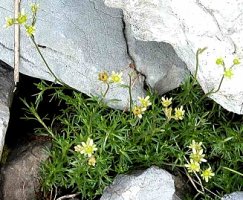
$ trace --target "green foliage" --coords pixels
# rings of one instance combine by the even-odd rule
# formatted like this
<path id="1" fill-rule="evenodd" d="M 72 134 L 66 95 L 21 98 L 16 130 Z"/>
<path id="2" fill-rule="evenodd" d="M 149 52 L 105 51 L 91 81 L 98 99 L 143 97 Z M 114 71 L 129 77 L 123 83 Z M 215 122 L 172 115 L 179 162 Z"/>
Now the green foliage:
<path id="1" fill-rule="evenodd" d="M 128 172 L 130 170 L 147 167 L 154 165 L 164 168 L 176 174 L 181 174 L 187 177 L 195 189 L 195 198 L 215 199 L 225 193 L 242 190 L 243 184 L 242 177 L 243 143 L 242 134 L 243 130 L 242 118 L 226 111 L 221 107 L 210 100 L 207 96 L 219 91 L 224 78 L 233 78 L 233 67 L 240 64 L 239 59 L 235 58 L 230 67 L 226 67 L 223 58 L 216 59 L 216 64 L 223 67 L 223 73 L 218 88 L 214 89 L 207 94 L 203 93 L 196 80 L 199 64 L 199 54 L 204 52 L 207 48 L 199 49 L 196 53 L 196 71 L 194 76 L 189 77 L 181 87 L 169 93 L 167 97 L 173 97 L 173 104 L 167 107 L 163 107 L 160 102 L 160 97 L 156 94 L 151 92 L 143 99 L 147 105 L 151 101 L 152 105 L 146 109 L 140 105 L 133 106 L 132 95 L 132 74 L 129 75 L 129 86 L 120 85 L 127 89 L 130 97 L 129 112 L 110 109 L 103 101 L 109 90 L 111 84 L 122 83 L 122 73 L 112 72 L 111 76 L 106 72 L 99 73 L 99 78 L 106 86 L 106 90 L 101 94 L 102 98 L 94 97 L 86 97 L 68 86 L 54 74 L 44 57 L 37 44 L 34 36 L 38 5 L 33 3 L 30 8 L 31 12 L 31 23 L 27 22 L 30 17 L 23 12 L 19 13 L 18 18 L 6 18 L 6 28 L 16 24 L 23 25 L 27 33 L 48 70 L 57 82 L 63 86 L 49 85 L 43 81 L 36 86 L 41 91 L 36 96 L 36 102 L 30 104 L 23 100 L 26 107 L 26 118 L 37 120 L 42 125 L 44 129 L 37 129 L 37 133 L 44 133 L 51 137 L 53 146 L 49 151 L 50 158 L 41 167 L 42 181 L 42 187 L 45 192 L 62 189 L 80 193 L 82 199 L 92 199 L 100 195 L 105 187 L 112 181 L 116 174 Z M 206 152 L 206 158 L 215 175 L 209 182 L 203 182 L 197 173 L 188 173 L 184 165 L 190 163 L 187 159 L 189 146 L 193 140 L 203 143 L 203 148 Z M 40 116 L 38 108 L 42 101 L 47 98 L 46 93 L 51 94 L 50 101 L 54 100 L 64 107 L 59 114 L 50 122 L 46 116 Z M 96 147 L 96 152 L 91 149 L 92 155 L 87 153 L 90 149 Z"/>
<path id="2" fill-rule="evenodd" d="M 53 92 L 50 98 L 62 104 L 63 108 L 58 116 L 52 122 L 48 127 L 37 113 L 38 107 L 25 103 L 29 108 L 29 114 L 33 114 L 38 121 L 44 126 L 46 134 L 53 138 L 53 147 L 49 152 L 50 156 L 49 160 L 43 163 L 41 171 L 42 177 L 42 186 L 45 191 L 50 191 L 55 187 L 68 189 L 75 192 L 80 192 L 83 199 L 92 199 L 101 194 L 104 188 L 112 181 L 116 174 L 127 172 L 134 169 L 143 168 L 155 165 L 169 170 L 173 173 L 185 174 L 185 156 L 188 151 L 188 147 L 193 140 L 203 142 L 204 149 L 206 149 L 206 158 L 216 175 L 207 183 L 203 181 L 203 187 L 219 195 L 237 190 L 242 190 L 242 176 L 238 172 L 242 171 L 242 156 L 243 144 L 242 135 L 243 127 L 241 123 L 242 118 L 226 111 L 205 96 L 197 83 L 191 77 L 179 88 L 166 95 L 172 97 L 173 101 L 172 107 L 184 106 L 185 114 L 184 119 L 179 121 L 173 120 L 167 121 L 158 95 L 150 93 L 150 100 L 152 104 L 143 114 L 141 119 L 137 118 L 133 113 L 110 109 L 99 97 L 88 97 L 76 91 L 68 91 L 59 86 L 55 87 L 42 82 L 38 86 L 41 95 L 44 95 L 44 91 L 50 90 Z M 85 156 L 79 152 L 75 151 L 75 146 L 79 145 L 88 138 L 92 138 L 98 150 L 94 154 L 96 161 L 95 167 L 88 164 L 89 157 Z M 200 194 L 206 198 L 216 198 L 212 193 L 205 190 L 204 195 Z M 190 177 L 195 180 L 195 176 L 191 173 Z M 199 190 L 201 185 L 195 182 Z M 38 100 L 43 99 L 37 94 Z M 227 168 L 234 170 L 230 172 Z"/>

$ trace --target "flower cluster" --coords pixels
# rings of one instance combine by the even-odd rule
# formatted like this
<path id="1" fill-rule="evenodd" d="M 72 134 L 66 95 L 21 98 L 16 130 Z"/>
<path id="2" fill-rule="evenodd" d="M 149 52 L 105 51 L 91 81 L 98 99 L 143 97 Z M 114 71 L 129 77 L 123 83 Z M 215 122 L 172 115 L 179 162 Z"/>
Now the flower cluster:
<path id="1" fill-rule="evenodd" d="M 96 145 L 94 144 L 93 139 L 88 138 L 86 142 L 82 142 L 81 145 L 76 145 L 74 148 L 75 151 L 80 153 L 83 154 L 88 157 L 88 165 L 95 166 L 96 162 L 95 156 L 93 155 L 95 151 L 97 151 Z"/>
<path id="2" fill-rule="evenodd" d="M 237 58 L 233 59 L 233 63 L 232 63 L 231 67 L 227 68 L 225 65 L 225 63 L 223 59 L 224 58 L 217 58 L 216 60 L 216 64 L 223 67 L 224 71 L 223 76 L 230 79 L 233 77 L 234 73 L 233 74 L 233 69 L 232 69 L 235 65 L 239 65 L 240 64 L 240 60 Z"/>
<path id="3" fill-rule="evenodd" d="M 29 36 L 33 36 L 35 32 L 35 20 L 33 19 L 31 24 L 27 24 L 28 17 L 24 10 L 23 10 L 18 14 L 18 18 L 6 17 L 6 22 L 5 27 L 7 28 L 15 24 L 24 25 L 26 32 L 27 35 Z M 33 18 L 35 18 L 36 15 L 38 10 L 39 6 L 38 4 L 31 4 L 31 6 L 30 6 Z"/>
<path id="4" fill-rule="evenodd" d="M 183 120 L 185 113 L 185 109 L 184 111 L 183 106 L 174 109 L 174 115 L 172 115 L 172 111 L 173 111 L 172 107 L 170 107 L 172 103 L 172 98 L 161 97 L 161 102 L 164 108 L 163 109 L 165 115 L 168 121 L 170 121 L 172 119 L 179 120 Z"/>
<path id="5" fill-rule="evenodd" d="M 145 98 L 139 97 L 138 96 L 139 104 L 134 106 L 132 110 L 133 114 L 137 117 L 141 119 L 142 117 L 142 116 L 149 106 L 152 105 L 152 104 L 149 99 L 150 99 L 150 96 L 146 96 Z"/>
<path id="6" fill-rule="evenodd" d="M 195 142 L 193 139 L 192 142 L 189 147 L 191 150 L 189 157 L 190 155 L 190 162 L 188 162 L 185 166 L 188 170 L 188 172 L 192 172 L 194 173 L 201 172 L 201 176 L 206 182 L 215 175 L 212 171 L 211 167 L 210 166 L 206 169 L 205 170 L 201 170 L 200 165 L 202 162 L 206 162 L 208 161 L 204 158 L 205 156 L 205 154 L 203 154 L 202 142 Z"/>
<path id="7" fill-rule="evenodd" d="M 98 75 L 98 80 L 102 81 L 104 83 L 108 83 L 106 84 L 113 83 L 118 83 L 122 84 L 123 83 L 122 78 L 122 72 L 118 73 L 113 71 L 112 72 L 110 76 L 107 72 L 103 71 L 105 72 L 100 72 Z"/>

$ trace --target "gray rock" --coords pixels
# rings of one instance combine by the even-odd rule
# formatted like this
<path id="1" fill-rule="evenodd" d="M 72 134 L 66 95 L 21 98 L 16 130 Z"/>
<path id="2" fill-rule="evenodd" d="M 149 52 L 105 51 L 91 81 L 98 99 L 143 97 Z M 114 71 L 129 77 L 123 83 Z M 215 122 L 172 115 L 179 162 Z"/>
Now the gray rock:
<path id="1" fill-rule="evenodd" d="M 128 84 L 128 78 L 127 74 L 135 71 L 128 66 L 132 61 L 127 52 L 127 46 L 123 30 L 124 28 L 122 11 L 105 6 L 103 0 L 83 0 L 63 1 L 55 0 L 50 2 L 49 0 L 43 0 L 39 2 L 40 8 L 38 13 L 37 28 L 35 37 L 38 44 L 44 46 L 41 50 L 48 63 L 55 74 L 59 78 L 67 84 L 89 95 L 100 95 L 101 90 L 106 90 L 98 80 L 98 73 L 105 70 L 110 72 L 115 71 L 123 72 L 125 81 Z M 54 81 L 53 77 L 49 74 L 41 59 L 30 40 L 26 35 L 23 28 L 21 31 L 21 62 L 20 71 L 30 76 Z M 6 29 L 0 29 L 0 45 L 1 59 L 13 67 L 13 28 Z M 127 106 L 127 101 L 129 96 L 127 89 L 116 86 L 114 86 L 108 94 L 107 99 L 118 99 L 123 100 L 113 106 L 119 108 L 123 108 Z M 4 24 L 4 17 L 12 15 L 13 6 L 13 2 L 0 1 L 0 24 Z M 133 93 L 134 97 L 143 96 L 144 92 L 143 88 L 144 84 L 143 77 L 139 75 L 133 87 Z M 32 1 L 28 0 L 21 3 L 21 8 L 28 8 Z M 26 13 L 29 10 L 25 9 Z"/>
<path id="2" fill-rule="evenodd" d="M 9 120 L 10 114 L 9 110 L 13 96 L 14 83 L 13 78 L 13 71 L 11 68 L 1 61 L 0 62 L 0 161 L 4 145 L 5 138 Z"/>
<path id="3" fill-rule="evenodd" d="M 219 91 L 210 96 L 214 100 L 228 110 L 239 114 L 243 114 L 243 86 L 242 82 L 243 72 L 243 44 L 242 40 L 243 30 L 242 0 L 233 1 L 229 0 L 222 1 L 218 0 L 214 1 L 210 0 L 184 1 L 163 0 L 103 0 L 108 6 L 122 9 L 126 19 L 131 26 L 133 34 L 137 39 L 144 41 L 150 41 L 165 42 L 171 44 L 180 58 L 185 62 L 191 72 L 194 73 L 196 64 L 195 55 L 198 48 L 208 47 L 206 51 L 200 56 L 200 68 L 198 74 L 198 80 L 204 91 L 206 92 L 217 89 L 224 72 L 223 67 L 216 66 L 215 61 L 218 57 L 224 58 L 225 64 L 228 69 L 232 65 L 233 58 L 237 57 L 241 59 L 241 64 L 234 68 L 234 75 L 231 80 L 225 79 Z"/>
<path id="4" fill-rule="evenodd" d="M 39 172 L 41 161 L 47 160 L 48 156 L 45 149 L 49 144 L 46 143 L 34 142 L 29 143 L 29 144 L 19 147 L 12 152 L 11 152 L 9 156 L 9 160 L 5 166 L 1 170 L 3 180 L 2 180 L 1 184 L 3 196 L 3 200 L 33 200 L 37 199 L 36 196 L 40 189 L 39 176 Z"/>
<path id="5" fill-rule="evenodd" d="M 135 172 L 129 175 L 118 175 L 115 179 L 112 185 L 106 188 L 100 200 L 160 200 L 164 199 L 169 200 L 180 200 L 180 198 L 176 196 L 175 191 L 174 181 L 172 175 L 166 171 L 155 167 L 150 167 L 148 170 Z"/>
<path id="6" fill-rule="evenodd" d="M 243 200 L 243 191 L 236 191 L 238 192 L 234 192 L 230 194 L 228 194 L 226 195 L 221 198 L 223 200 Z"/>
<path id="7" fill-rule="evenodd" d="M 189 73 L 185 64 L 177 55 L 171 45 L 163 42 L 145 41 L 137 40 L 133 35 L 131 31 L 131 27 L 127 21 L 126 23 L 126 35 L 129 53 L 133 59 L 135 63 L 137 71 L 142 74 L 146 77 L 146 84 L 152 88 L 156 89 L 159 94 L 163 94 L 173 89 L 177 88 Z"/>
<path id="8" fill-rule="evenodd" d="M 146 84 L 152 87 L 156 87 L 161 93 L 165 92 L 178 86 L 183 79 L 185 74 L 185 65 L 176 55 L 170 45 L 162 43 L 148 42 L 142 42 L 137 40 L 127 31 L 125 32 L 125 24 L 122 11 L 119 9 L 110 8 L 104 5 L 103 0 L 74 0 L 70 2 L 55 0 L 50 1 L 46 0 L 39 1 L 40 9 L 37 20 L 37 29 L 35 37 L 39 45 L 45 46 L 41 50 L 54 73 L 63 81 L 67 84 L 89 95 L 99 95 L 101 91 L 105 89 L 97 80 L 97 76 L 100 71 L 122 71 L 124 75 L 125 83 L 128 83 L 128 73 L 135 72 L 132 95 L 134 99 L 145 94 L 144 88 Z M 21 40 L 21 66 L 20 71 L 25 74 L 42 79 L 53 80 L 33 46 L 22 29 Z M 0 28 L 0 46 L 1 56 L 4 61 L 13 66 L 13 28 L 6 30 Z M 115 99 L 123 100 L 110 105 L 113 107 L 123 109 L 127 107 L 129 97 L 127 89 L 114 86 L 107 95 L 107 99 Z M 0 24 L 4 24 L 4 20 L 5 16 L 12 16 L 13 2 L 8 2 L 0 1 Z M 29 3 L 33 1 L 28 0 L 21 3 L 22 8 L 27 8 Z M 132 67 L 131 63 L 135 63 L 135 69 Z M 146 83 L 144 83 L 144 77 L 146 77 Z"/>

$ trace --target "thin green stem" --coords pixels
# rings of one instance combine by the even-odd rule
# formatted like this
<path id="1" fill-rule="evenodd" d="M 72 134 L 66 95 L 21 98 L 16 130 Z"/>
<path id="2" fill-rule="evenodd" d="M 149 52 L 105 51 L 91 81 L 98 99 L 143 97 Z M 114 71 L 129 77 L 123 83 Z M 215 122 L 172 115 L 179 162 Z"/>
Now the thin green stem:
<path id="1" fill-rule="evenodd" d="M 223 168 L 232 172 L 241 176 L 243 176 L 243 174 L 239 172 L 234 170 L 227 167 L 223 167 Z"/>
<path id="2" fill-rule="evenodd" d="M 103 96 L 103 98 L 105 98 L 109 90 L 110 86 L 110 84 L 108 83 L 106 83 L 107 87 L 105 92 Z"/>
<path id="3" fill-rule="evenodd" d="M 200 49 L 198 49 L 196 53 L 196 68 L 194 76 L 194 82 L 197 78 L 198 71 L 199 65 L 199 53 Z"/>
<path id="4" fill-rule="evenodd" d="M 196 53 L 196 70 L 194 76 L 194 77 L 195 82 L 197 77 L 199 66 L 199 54 L 201 54 L 208 48 L 206 47 L 202 48 L 203 49 L 199 48 Z"/>
<path id="5" fill-rule="evenodd" d="M 212 89 L 212 90 L 202 96 L 200 100 L 198 101 L 199 103 L 205 98 L 212 94 L 217 93 L 220 89 L 224 79 L 224 74 L 221 79 L 217 89 L 215 90 Z"/>
<path id="6" fill-rule="evenodd" d="M 54 136 L 54 135 L 51 129 L 46 125 L 37 112 L 34 106 L 33 105 L 29 105 L 26 101 L 22 99 L 22 101 L 29 110 L 30 112 L 37 120 L 45 129 L 53 138 Z"/>
<path id="7" fill-rule="evenodd" d="M 32 36 L 30 37 L 35 46 L 35 48 L 36 48 L 44 63 L 48 69 L 51 75 L 55 78 L 55 83 L 56 81 L 59 82 L 60 84 L 67 85 L 57 77 L 51 69 L 47 62 L 46 61 L 37 44 L 34 38 L 34 36 Z"/>
<path id="8" fill-rule="evenodd" d="M 128 74 L 129 76 L 129 104 L 130 112 L 132 112 L 132 102 L 133 104 L 132 99 L 132 89 L 131 91 L 132 84 L 132 78 L 130 74 Z"/>
<path id="9" fill-rule="evenodd" d="M 220 90 L 222 83 L 224 79 L 224 74 L 221 79 L 218 87 L 217 90 L 214 91 L 210 94 L 215 93 L 216 93 Z"/>

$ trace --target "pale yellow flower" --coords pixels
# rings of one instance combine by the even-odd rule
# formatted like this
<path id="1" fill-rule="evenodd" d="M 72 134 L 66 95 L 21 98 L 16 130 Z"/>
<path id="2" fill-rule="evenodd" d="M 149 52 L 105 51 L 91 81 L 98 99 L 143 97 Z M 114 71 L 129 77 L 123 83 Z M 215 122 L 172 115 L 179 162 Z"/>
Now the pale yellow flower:
<path id="1" fill-rule="evenodd" d="M 192 152 L 192 154 L 190 154 L 190 158 L 195 162 L 198 162 L 200 164 L 202 162 L 207 162 L 207 161 L 205 158 L 204 160 L 205 154 L 203 154 L 203 149 L 200 149 L 202 150 Z"/>
<path id="2" fill-rule="evenodd" d="M 104 71 L 104 72 L 99 73 L 98 78 L 99 80 L 105 83 L 107 83 L 109 78 L 109 77 L 108 73 Z"/>
<path id="3" fill-rule="evenodd" d="M 30 5 L 32 13 L 37 13 L 37 12 L 39 8 L 39 4 L 33 3 Z"/>
<path id="4" fill-rule="evenodd" d="M 189 146 L 190 150 L 191 148 L 193 153 L 194 153 L 198 152 L 202 150 L 202 142 L 197 143 L 199 142 L 195 142 L 195 140 L 192 140 L 192 142 Z"/>
<path id="5" fill-rule="evenodd" d="M 200 171 L 200 167 L 199 163 L 194 161 L 191 159 L 190 162 L 191 163 L 185 164 L 185 166 L 188 170 L 188 172 L 199 172 Z"/>
<path id="6" fill-rule="evenodd" d="M 144 98 L 138 97 L 140 103 L 142 107 L 146 108 L 151 105 L 152 105 L 152 104 L 149 99 L 150 97 L 151 96 L 147 96 Z"/>
<path id="7" fill-rule="evenodd" d="M 142 117 L 142 115 L 146 109 L 146 108 L 139 106 L 134 106 L 132 110 L 133 114 L 137 117 L 141 119 Z"/>
<path id="8" fill-rule="evenodd" d="M 122 72 L 120 73 L 115 73 L 113 70 L 112 73 L 110 77 L 110 81 L 113 83 L 123 83 L 122 80 Z"/>
<path id="9" fill-rule="evenodd" d="M 221 58 L 217 58 L 216 60 L 216 64 L 219 65 L 224 65 L 224 61 L 223 58 L 219 57 Z"/>
<path id="10" fill-rule="evenodd" d="M 88 161 L 88 165 L 93 166 L 97 165 L 96 164 L 96 160 L 94 156 L 91 156 Z"/>
<path id="11" fill-rule="evenodd" d="M 36 29 L 34 28 L 36 27 L 29 25 L 31 26 L 25 25 L 27 35 L 30 36 L 34 35 Z"/>
<path id="12" fill-rule="evenodd" d="M 234 58 L 236 59 L 233 59 L 233 64 L 236 65 L 240 64 L 240 60 L 238 58 Z"/>
<path id="13" fill-rule="evenodd" d="M 18 15 L 18 18 L 16 20 L 19 24 L 23 24 L 26 23 L 27 19 L 27 15 L 25 13 L 23 9 Z"/>
<path id="14" fill-rule="evenodd" d="M 89 156 L 87 157 L 91 157 L 95 150 L 96 151 L 97 149 L 95 144 L 94 144 L 92 139 L 88 138 L 85 144 L 85 142 L 80 143 L 83 145 L 81 146 L 82 145 L 78 145 L 74 147 L 75 151 L 76 151 L 80 153 Z"/>
<path id="15" fill-rule="evenodd" d="M 232 78 L 234 74 L 232 69 L 230 68 L 226 69 L 224 71 L 224 77 L 231 79 Z"/>
<path id="16" fill-rule="evenodd" d="M 81 153 L 79 152 L 83 151 L 83 147 L 81 145 L 77 145 L 73 147 L 75 148 L 74 149 L 75 151 Z"/>
<path id="17" fill-rule="evenodd" d="M 170 98 L 162 97 L 161 100 L 162 105 L 165 107 L 169 107 L 172 103 L 172 98 Z"/>
<path id="18" fill-rule="evenodd" d="M 169 107 L 165 107 L 163 110 L 166 117 L 168 121 L 171 120 L 172 116 L 172 108 L 171 107 L 167 108 Z"/>
<path id="19" fill-rule="evenodd" d="M 203 171 L 202 170 L 201 177 L 207 182 L 209 182 L 207 181 L 215 175 L 212 171 L 210 166 L 209 168 Z"/>
<path id="20" fill-rule="evenodd" d="M 183 106 L 179 107 L 181 108 L 175 108 L 175 112 L 174 119 L 177 120 L 182 120 L 184 118 L 185 110 L 183 110 Z"/>
<path id="21" fill-rule="evenodd" d="M 15 22 L 14 18 L 7 17 L 5 18 L 6 22 L 5 27 L 7 28 L 13 25 Z"/>

